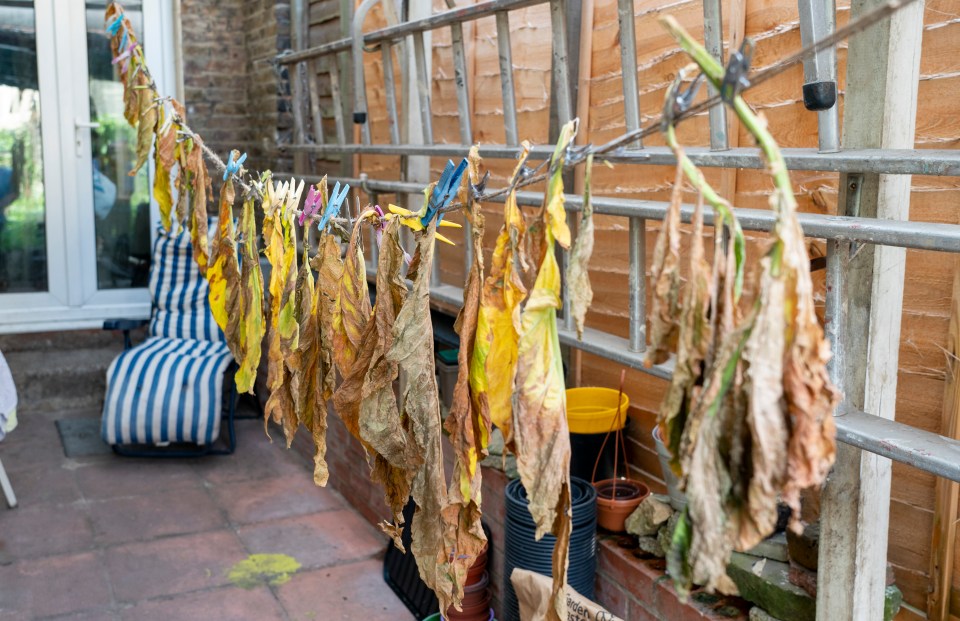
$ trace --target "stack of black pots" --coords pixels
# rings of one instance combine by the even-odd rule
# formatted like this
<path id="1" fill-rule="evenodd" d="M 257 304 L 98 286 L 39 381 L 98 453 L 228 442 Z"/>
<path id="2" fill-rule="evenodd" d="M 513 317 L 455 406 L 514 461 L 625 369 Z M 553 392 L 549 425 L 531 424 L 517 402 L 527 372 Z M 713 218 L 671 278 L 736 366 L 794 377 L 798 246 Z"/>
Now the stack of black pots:
<path id="1" fill-rule="evenodd" d="M 556 538 L 547 534 L 539 541 L 535 541 L 535 526 L 529 511 L 529 500 L 521 483 L 518 479 L 510 482 L 506 488 L 506 518 L 505 567 L 503 591 L 503 621 L 520 621 L 518 601 L 510 579 L 514 568 L 526 569 L 548 576 L 552 576 L 552 555 Z M 594 595 L 597 550 L 596 539 L 596 493 L 594 488 L 587 480 L 571 477 L 572 527 L 569 550 L 569 564 L 567 583 L 582 595 L 592 599 Z"/>

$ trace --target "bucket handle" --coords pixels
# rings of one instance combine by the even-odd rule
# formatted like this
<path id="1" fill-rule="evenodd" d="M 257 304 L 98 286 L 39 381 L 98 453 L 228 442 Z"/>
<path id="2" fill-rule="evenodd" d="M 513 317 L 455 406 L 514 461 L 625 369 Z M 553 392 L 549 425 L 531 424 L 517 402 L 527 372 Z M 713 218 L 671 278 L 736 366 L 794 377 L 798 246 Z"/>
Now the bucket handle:
<path id="1" fill-rule="evenodd" d="M 605 437 L 597 456 L 591 477 L 591 485 L 595 484 L 595 480 L 597 469 L 610 433 L 615 432 L 614 470 L 613 495 L 616 498 L 616 486 L 618 459 L 618 449 L 622 449 L 625 474 L 625 478 L 629 478 L 629 466 L 624 438 L 620 428 L 614 429 L 619 419 L 621 414 L 623 390 L 625 381 L 626 369 L 624 368 L 621 373 L 617 403 L 617 413 L 613 418 L 609 429 Z"/>

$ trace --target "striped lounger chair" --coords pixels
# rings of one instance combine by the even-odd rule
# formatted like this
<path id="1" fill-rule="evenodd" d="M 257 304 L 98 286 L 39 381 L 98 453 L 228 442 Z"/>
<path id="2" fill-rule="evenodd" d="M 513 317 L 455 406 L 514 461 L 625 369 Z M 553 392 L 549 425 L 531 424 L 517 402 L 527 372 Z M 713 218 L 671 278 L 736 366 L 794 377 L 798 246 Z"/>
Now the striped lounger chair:
<path id="1" fill-rule="evenodd" d="M 193 260 L 189 232 L 173 233 L 160 228 L 154 248 L 149 283 L 152 306 L 146 341 L 135 347 L 131 346 L 129 331 L 148 322 L 115 319 L 104 323 L 104 328 L 124 331 L 125 349 L 109 366 L 101 429 L 102 439 L 118 453 L 135 456 L 185 456 L 232 453 L 235 447 L 234 416 L 237 395 L 232 372 L 236 367 L 223 335 L 212 316 L 208 300 L 208 284 Z M 229 438 L 226 449 L 215 449 L 214 444 L 219 436 L 221 416 L 227 418 Z M 229 381 L 231 389 L 227 404 L 223 404 L 224 381 Z M 173 445 L 193 445 L 188 451 Z"/>

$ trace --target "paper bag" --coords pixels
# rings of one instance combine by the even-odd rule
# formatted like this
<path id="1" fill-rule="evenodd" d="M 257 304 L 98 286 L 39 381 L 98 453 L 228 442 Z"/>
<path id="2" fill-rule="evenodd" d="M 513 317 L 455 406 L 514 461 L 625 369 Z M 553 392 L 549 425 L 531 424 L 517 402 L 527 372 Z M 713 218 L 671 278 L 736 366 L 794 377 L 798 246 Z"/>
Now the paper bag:
<path id="1" fill-rule="evenodd" d="M 552 579 L 528 570 L 517 568 L 512 571 L 511 579 L 519 604 L 520 617 L 521 621 L 542 621 L 546 616 L 546 612 L 551 603 Z M 566 585 L 567 621 L 623 621 L 595 603 L 581 595 L 571 587 Z"/>

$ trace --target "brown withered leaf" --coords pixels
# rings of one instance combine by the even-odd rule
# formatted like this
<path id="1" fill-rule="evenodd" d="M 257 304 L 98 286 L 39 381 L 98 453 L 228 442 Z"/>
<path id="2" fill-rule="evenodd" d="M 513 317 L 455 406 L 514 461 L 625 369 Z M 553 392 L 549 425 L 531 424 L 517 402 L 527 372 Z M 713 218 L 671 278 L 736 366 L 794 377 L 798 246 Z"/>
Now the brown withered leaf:
<path id="1" fill-rule="evenodd" d="M 367 326 L 358 360 L 369 361 L 364 372 L 358 416 L 359 433 L 366 446 L 376 454 L 374 476 L 378 479 L 382 478 L 396 523 L 402 523 L 402 510 L 409 496 L 413 467 L 421 461 L 422 457 L 408 437 L 409 420 L 401 418 L 393 385 L 400 375 L 397 361 L 389 356 L 395 338 L 394 325 L 407 297 L 407 288 L 403 278 L 404 252 L 400 245 L 400 220 L 391 219 L 383 232 L 377 269 L 376 298 L 372 319 Z"/>
<path id="2" fill-rule="evenodd" d="M 782 492 L 782 498 L 793 510 L 792 527 L 799 528 L 800 494 L 802 489 L 823 483 L 835 459 L 836 453 L 836 431 L 833 413 L 840 400 L 840 393 L 828 378 L 827 365 L 831 357 L 830 346 L 816 317 L 809 267 L 809 260 L 802 230 L 796 216 L 796 205 L 791 201 L 780 208 L 786 212 L 779 230 L 783 246 L 781 268 L 782 276 L 790 285 L 785 307 L 787 332 L 790 337 L 783 366 L 783 389 L 786 400 L 790 433 L 787 449 L 787 479 Z"/>
<path id="3" fill-rule="evenodd" d="M 679 267 L 681 242 L 680 235 L 683 171 L 678 163 L 671 199 L 655 249 L 651 269 L 651 282 L 653 286 L 652 309 L 650 316 L 650 341 L 644 361 L 645 366 L 663 363 L 668 357 L 678 330 L 680 279 Z"/>
<path id="4" fill-rule="evenodd" d="M 305 243 L 301 262 L 294 287 L 294 319 L 298 325 L 298 338 L 296 348 L 290 351 L 285 360 L 290 376 L 290 388 L 298 423 L 309 429 L 312 424 L 313 411 L 320 404 L 317 369 L 319 350 L 318 344 L 319 336 L 316 310 L 314 306 L 316 290 L 313 271 L 309 263 L 309 245 Z"/>
<path id="5" fill-rule="evenodd" d="M 478 463 L 487 453 L 486 449 L 490 432 L 490 417 L 480 408 L 475 407 L 469 381 L 470 361 L 473 357 L 484 272 L 483 248 L 484 220 L 479 203 L 474 201 L 466 181 L 461 196 L 467 208 L 463 213 L 471 226 L 472 262 L 468 267 L 464 291 L 464 301 L 454 327 L 460 338 L 460 345 L 458 353 L 458 375 L 449 414 L 444 424 L 456 453 L 455 470 L 451 485 L 451 495 L 456 491 L 461 502 L 465 504 L 472 499 L 479 500 L 479 472 Z M 479 150 L 473 146 L 469 152 L 467 181 L 477 185 L 480 181 L 480 163 Z"/>
<path id="6" fill-rule="evenodd" d="M 390 535 L 396 534 L 403 523 L 402 511 L 410 495 L 412 469 L 406 458 L 419 460 L 420 456 L 405 447 L 406 440 L 400 437 L 404 434 L 392 389 L 392 382 L 397 377 L 396 363 L 383 358 L 393 338 L 393 326 L 405 296 L 406 286 L 399 271 L 403 263 L 403 253 L 399 246 L 398 222 L 383 236 L 377 272 L 377 301 L 370 319 L 356 339 L 358 349 L 349 369 L 333 396 L 334 407 L 350 433 L 360 440 L 372 462 L 371 479 L 382 484 L 395 523 L 380 525 Z M 357 325 L 359 318 L 343 313 L 341 327 L 346 331 L 348 320 Z M 348 267 L 346 263 L 340 289 L 342 294 Z M 356 298 L 352 298 L 353 308 L 362 307 Z M 394 537 L 395 544 L 402 549 L 399 537 Z"/>
<path id="7" fill-rule="evenodd" d="M 749 549 L 773 532 L 778 518 L 777 501 L 786 477 L 788 428 L 783 405 L 783 387 L 782 383 L 786 325 L 785 320 L 786 282 L 771 272 L 771 256 L 761 259 L 762 271 L 759 287 L 759 306 L 751 336 L 746 345 L 743 356 L 747 364 L 745 388 L 748 396 L 747 422 L 751 435 L 751 463 L 752 471 L 745 500 L 748 508 L 739 538 L 739 549 Z"/>
<path id="8" fill-rule="evenodd" d="M 159 96 L 153 88 L 144 88 L 138 91 L 138 113 L 136 151 L 136 161 L 133 168 L 127 175 L 134 176 L 146 162 L 154 142 L 159 120 L 159 105 L 157 101 Z"/>
<path id="9" fill-rule="evenodd" d="M 370 298 L 366 278 L 365 263 L 363 255 L 361 234 L 363 219 L 359 217 L 354 226 L 343 263 L 343 268 L 336 297 L 333 319 L 334 357 L 336 366 L 342 376 L 346 377 L 351 374 L 361 345 L 363 333 L 371 315 Z M 351 430 L 355 436 L 359 437 L 355 424 Z"/>
<path id="10" fill-rule="evenodd" d="M 403 397 L 403 414 L 409 423 L 412 445 L 423 460 L 415 466 L 411 492 L 417 506 L 411 528 L 411 549 L 416 559 L 421 578 L 437 595 L 441 610 L 446 611 L 452 606 L 458 606 L 462 595 L 462 582 L 457 582 L 457 572 L 451 566 L 457 562 L 464 563 L 465 559 L 458 560 L 459 550 L 449 550 L 445 537 L 447 531 L 443 518 L 445 481 L 441 443 L 442 435 L 439 398 L 435 372 L 429 284 L 435 237 L 435 223 L 431 222 L 425 231 L 417 234 L 417 247 L 410 271 L 413 284 L 411 295 L 400 311 L 393 328 L 393 344 L 386 358 L 398 364 L 407 379 Z"/>
<path id="11" fill-rule="evenodd" d="M 687 560 L 690 565 L 690 575 L 674 577 L 676 586 L 682 591 L 690 589 L 690 581 L 705 586 L 709 591 L 718 590 L 724 593 L 736 594 L 736 587 L 726 574 L 726 569 L 738 532 L 738 527 L 729 523 L 729 516 L 733 509 L 730 503 L 740 504 L 743 500 L 731 498 L 732 477 L 741 475 L 730 471 L 722 449 L 725 431 L 723 422 L 730 420 L 723 408 L 734 404 L 732 397 L 738 389 L 736 382 L 740 376 L 738 369 L 743 363 L 741 358 L 756 314 L 752 312 L 745 322 L 735 330 L 724 335 L 713 365 L 707 372 L 702 390 L 697 390 L 683 433 L 681 448 L 681 462 L 684 475 L 683 483 L 688 502 L 687 510 L 690 517 L 692 532 Z"/>
<path id="12" fill-rule="evenodd" d="M 594 242 L 594 226 L 593 222 L 590 183 L 594 156 L 590 154 L 587 158 L 584 175 L 584 183 L 583 206 L 579 223 L 577 236 L 572 249 L 567 269 L 567 281 L 570 294 L 570 311 L 573 316 L 579 339 L 582 340 L 586 314 L 592 302 L 593 294 L 589 274 L 589 265 L 593 250 Z"/>
<path id="13" fill-rule="evenodd" d="M 308 427 L 311 433 L 315 449 L 314 454 L 314 481 L 316 485 L 323 486 L 327 484 L 329 473 L 325 458 L 326 453 L 327 409 L 326 402 L 331 399 L 335 388 L 335 371 L 333 361 L 333 319 L 336 294 L 343 268 L 340 252 L 340 245 L 332 234 L 324 234 L 317 255 L 312 259 L 311 265 L 318 273 L 315 291 L 314 309 L 317 316 L 317 346 L 316 384 L 319 391 L 319 399 L 313 411 Z"/>
<path id="14" fill-rule="evenodd" d="M 681 438 L 686 424 L 689 410 L 692 406 L 698 382 L 704 373 L 704 362 L 713 343 L 712 325 L 710 319 L 710 307 L 714 294 L 713 276 L 711 266 L 706 260 L 703 242 L 703 201 L 701 195 L 695 210 L 689 255 L 689 282 L 682 294 L 682 302 L 679 314 L 679 327 L 676 363 L 670 386 L 661 403 L 658 419 L 662 439 L 672 453 L 671 465 L 675 472 L 680 475 Z"/>
<path id="15" fill-rule="evenodd" d="M 444 425 L 454 449 L 455 461 L 448 489 L 448 500 L 443 512 L 448 547 L 458 551 L 459 562 L 453 563 L 454 583 L 464 584 L 467 571 L 487 541 L 481 525 L 481 469 L 478 462 L 486 456 L 492 422 L 482 408 L 476 407 L 469 383 L 470 360 L 473 356 L 484 271 L 483 252 L 484 220 L 479 203 L 474 200 L 469 185 L 481 183 L 479 149 L 473 146 L 469 152 L 467 178 L 460 192 L 461 202 L 467 206 L 463 214 L 471 226 L 472 262 L 468 267 L 464 292 L 464 302 L 454 326 L 461 340 L 458 355 L 459 370 L 449 414 Z"/>
<path id="16" fill-rule="evenodd" d="M 180 145 L 180 177 L 184 182 L 178 186 L 178 219 L 182 222 L 187 220 L 187 204 L 188 196 L 190 201 L 189 224 L 194 259 L 201 274 L 206 275 L 210 250 L 208 239 L 207 196 L 211 186 L 206 166 L 203 160 L 200 139 L 195 138 Z"/>

